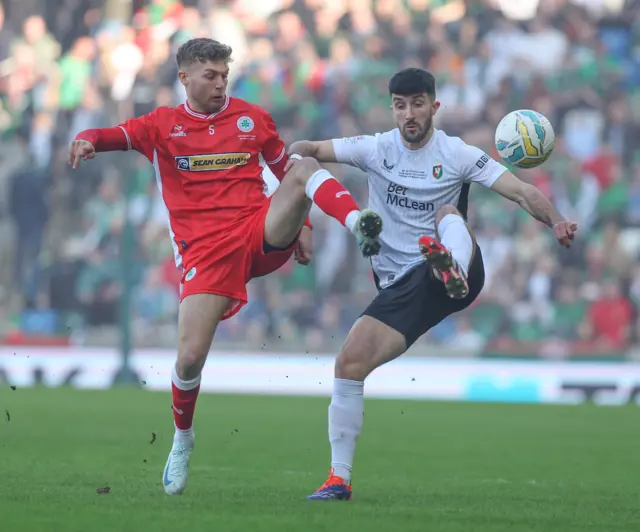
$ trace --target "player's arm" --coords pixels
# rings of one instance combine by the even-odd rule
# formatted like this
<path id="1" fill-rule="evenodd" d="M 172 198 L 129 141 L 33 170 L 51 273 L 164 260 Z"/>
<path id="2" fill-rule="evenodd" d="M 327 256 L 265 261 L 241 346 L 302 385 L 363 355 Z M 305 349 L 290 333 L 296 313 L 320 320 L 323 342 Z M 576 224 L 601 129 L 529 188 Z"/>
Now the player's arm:
<path id="1" fill-rule="evenodd" d="M 311 157 L 322 163 L 338 163 L 333 144 L 333 140 L 315 141 L 302 140 L 292 143 L 289 149 L 289 154 L 290 156 L 295 154 L 304 157 Z"/>
<path id="2" fill-rule="evenodd" d="M 110 127 L 112 128 L 90 129 L 81 131 L 72 142 L 70 146 L 68 162 L 76 169 L 79 165 L 80 161 L 92 159 L 97 152 L 118 151 L 129 149 L 126 135 L 122 129 L 118 127 Z"/>
<path id="3" fill-rule="evenodd" d="M 490 188 L 502 196 L 518 204 L 532 216 L 543 223 L 550 227 L 567 221 L 555 208 L 552 204 L 537 187 L 522 181 L 509 171 L 505 170 Z"/>
<path id="4" fill-rule="evenodd" d="M 262 145 L 261 152 L 266 164 L 280 182 L 286 173 L 285 169 L 288 159 L 285 145 L 279 136 L 274 120 L 268 112 L 262 110 L 262 130 L 261 135 Z"/>
<path id="5" fill-rule="evenodd" d="M 145 155 L 148 159 L 152 161 L 155 132 L 155 112 L 138 118 L 133 118 L 116 127 L 82 130 L 71 144 L 69 154 L 69 163 L 76 169 L 81 161 L 94 158 L 96 153 L 112 151 L 127 151 L 133 149 Z"/>
<path id="6" fill-rule="evenodd" d="M 338 163 L 345 164 L 359 168 L 363 171 L 367 171 L 370 159 L 375 149 L 376 137 L 372 136 L 356 136 L 320 141 L 310 141 L 306 140 L 294 142 L 289 149 L 290 156 L 296 154 L 302 157 L 311 157 L 322 163 Z"/>
<path id="7" fill-rule="evenodd" d="M 568 248 L 571 244 L 578 227 L 577 223 L 566 220 L 537 187 L 522 181 L 506 169 L 490 188 L 504 197 L 513 201 L 518 204 L 532 216 L 553 229 L 556 238 L 560 244 Z"/>
<path id="8" fill-rule="evenodd" d="M 286 151 L 286 147 L 284 143 L 280 138 L 277 131 L 275 123 L 270 114 L 263 110 L 263 116 L 262 121 L 264 125 L 264 133 L 262 149 L 262 155 L 272 174 L 281 182 L 287 172 L 289 158 Z M 311 230 L 313 227 L 309 217 L 308 216 L 303 225 Z"/>
<path id="9" fill-rule="evenodd" d="M 566 220 L 555 208 L 539 189 L 522 181 L 496 161 L 489 157 L 478 148 L 464 144 L 460 150 L 459 155 L 463 165 L 462 173 L 466 181 L 473 181 L 493 190 L 504 197 L 518 204 L 533 217 L 552 228 L 559 243 L 565 247 L 569 247 L 577 229 L 577 224 Z"/>

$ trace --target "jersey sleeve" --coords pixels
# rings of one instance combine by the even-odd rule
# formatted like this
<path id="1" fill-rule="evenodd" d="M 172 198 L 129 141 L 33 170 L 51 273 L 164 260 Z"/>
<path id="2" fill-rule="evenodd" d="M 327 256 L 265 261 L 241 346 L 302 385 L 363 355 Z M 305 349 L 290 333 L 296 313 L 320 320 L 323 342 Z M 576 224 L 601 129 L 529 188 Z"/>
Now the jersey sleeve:
<path id="1" fill-rule="evenodd" d="M 465 143 L 461 141 L 461 146 L 457 154 L 460 165 L 459 174 L 462 181 L 467 182 L 476 182 L 488 188 L 490 188 L 501 175 L 506 171 L 505 167 L 487 155 L 483 151 L 476 147 Z"/>
<path id="2" fill-rule="evenodd" d="M 268 112 L 262 110 L 263 136 L 262 151 L 262 155 L 266 163 L 276 177 L 280 180 L 284 177 L 284 167 L 287 161 L 286 150 L 285 144 L 280 138 L 274 120 Z"/>
<path id="3" fill-rule="evenodd" d="M 263 168 L 262 175 L 263 180 L 265 183 L 264 192 L 265 190 L 265 195 L 269 197 L 273 195 L 279 186 L 280 182 L 268 166 Z"/>
<path id="4" fill-rule="evenodd" d="M 333 139 L 333 147 L 337 162 L 350 165 L 358 168 L 363 171 L 367 171 L 369 167 L 369 163 L 376 149 L 376 136 L 364 135 L 366 136 L 358 136 Z"/>
<path id="5" fill-rule="evenodd" d="M 132 118 L 117 126 L 123 130 L 127 139 L 128 149 L 138 151 L 153 163 L 153 154 L 156 144 L 156 133 L 158 125 L 158 116 L 157 109 L 151 113 L 136 118 Z"/>

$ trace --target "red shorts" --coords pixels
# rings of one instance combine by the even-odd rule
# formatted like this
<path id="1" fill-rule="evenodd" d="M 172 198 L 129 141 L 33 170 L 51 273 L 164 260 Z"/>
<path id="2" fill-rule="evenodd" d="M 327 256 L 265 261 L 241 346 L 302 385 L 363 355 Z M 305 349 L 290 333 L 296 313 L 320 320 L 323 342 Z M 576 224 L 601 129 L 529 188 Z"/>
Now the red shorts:
<path id="1" fill-rule="evenodd" d="M 294 252 L 297 239 L 286 250 L 275 250 L 265 253 L 264 226 L 270 202 L 267 198 L 262 208 L 233 229 L 222 241 L 209 245 L 199 245 L 198 249 L 183 255 L 183 273 L 180 286 L 180 297 L 181 301 L 187 296 L 195 294 L 214 294 L 228 297 L 232 299 L 222 319 L 228 319 L 237 313 L 247 302 L 246 284 L 252 279 L 272 273 L 284 265 Z"/>

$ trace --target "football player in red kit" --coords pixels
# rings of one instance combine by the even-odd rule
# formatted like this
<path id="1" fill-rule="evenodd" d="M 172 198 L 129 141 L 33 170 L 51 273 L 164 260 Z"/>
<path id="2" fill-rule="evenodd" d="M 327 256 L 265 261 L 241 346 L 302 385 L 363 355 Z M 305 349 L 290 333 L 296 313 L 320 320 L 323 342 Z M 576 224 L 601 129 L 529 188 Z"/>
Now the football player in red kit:
<path id="1" fill-rule="evenodd" d="M 187 103 L 174 108 L 161 107 L 147 115 L 129 120 L 117 127 L 82 131 L 70 145 L 69 161 L 75 169 L 81 161 L 93 158 L 97 152 L 133 149 L 143 154 L 154 166 L 157 183 L 169 214 L 169 228 L 177 266 L 182 269 L 178 356 L 172 375 L 173 412 L 176 431 L 163 476 L 163 486 L 167 494 L 181 494 L 186 487 L 189 459 L 194 446 L 193 419 L 202 370 L 218 323 L 234 315 L 247 301 L 246 283 L 251 279 L 271 273 L 283 265 L 295 251 L 298 262 L 308 263 L 311 253 L 311 238 L 308 214 L 313 201 L 325 213 L 337 219 L 353 233 L 365 258 L 377 254 L 380 248 L 381 218 L 371 210 L 360 210 L 349 192 L 312 158 L 301 158 L 285 173 L 288 156 L 270 115 L 260 107 L 225 95 L 232 48 L 211 39 L 199 38 L 186 42 L 177 53 L 179 78 L 186 90 Z M 265 196 L 262 172 L 266 164 L 282 183 L 271 197 Z"/>

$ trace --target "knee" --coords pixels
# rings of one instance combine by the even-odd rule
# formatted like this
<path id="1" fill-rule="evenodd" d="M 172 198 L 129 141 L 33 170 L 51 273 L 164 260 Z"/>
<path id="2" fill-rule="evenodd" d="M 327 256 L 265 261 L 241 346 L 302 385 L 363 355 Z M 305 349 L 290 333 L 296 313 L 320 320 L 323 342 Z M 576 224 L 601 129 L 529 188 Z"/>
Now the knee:
<path id="1" fill-rule="evenodd" d="M 376 368 L 371 365 L 376 358 L 373 353 L 367 353 L 361 344 L 359 345 L 354 342 L 347 341 L 341 350 L 335 362 L 335 376 L 338 378 L 359 381 L 364 381 L 367 376 Z"/>
<path id="2" fill-rule="evenodd" d="M 192 342 L 188 342 L 183 345 L 179 351 L 176 366 L 176 371 L 180 379 L 188 381 L 194 379 L 199 376 L 203 368 L 208 352 L 208 347 Z"/>
<path id="3" fill-rule="evenodd" d="M 308 157 L 304 157 L 295 163 L 286 177 L 286 179 L 299 186 L 304 189 L 310 177 L 316 173 L 321 167 L 315 158 Z"/>
<path id="4" fill-rule="evenodd" d="M 435 222 L 437 226 L 444 217 L 450 214 L 461 216 L 461 214 L 456 207 L 450 204 L 446 204 L 438 208 L 436 212 L 436 218 Z"/>

